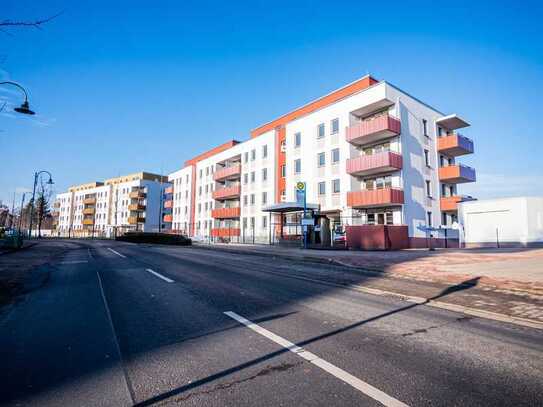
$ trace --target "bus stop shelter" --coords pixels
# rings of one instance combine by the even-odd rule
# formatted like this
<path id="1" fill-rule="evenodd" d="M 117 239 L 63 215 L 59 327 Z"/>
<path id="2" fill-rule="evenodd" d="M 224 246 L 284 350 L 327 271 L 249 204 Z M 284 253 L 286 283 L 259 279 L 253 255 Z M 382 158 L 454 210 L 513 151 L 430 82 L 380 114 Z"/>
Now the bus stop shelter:
<path id="1" fill-rule="evenodd" d="M 297 228 L 299 227 L 301 232 L 301 224 L 293 225 L 285 225 L 285 217 L 287 214 L 298 213 L 304 213 L 304 204 L 297 202 L 283 202 L 267 206 L 262 209 L 263 212 L 268 212 L 270 221 L 270 244 L 272 241 L 272 225 L 275 225 L 272 221 L 272 215 L 279 215 L 280 222 L 275 224 L 276 233 L 278 233 L 280 241 L 289 240 L 285 238 L 285 227 L 290 228 L 294 227 Z M 319 204 L 312 204 L 308 203 L 305 208 L 309 211 L 319 211 Z"/>

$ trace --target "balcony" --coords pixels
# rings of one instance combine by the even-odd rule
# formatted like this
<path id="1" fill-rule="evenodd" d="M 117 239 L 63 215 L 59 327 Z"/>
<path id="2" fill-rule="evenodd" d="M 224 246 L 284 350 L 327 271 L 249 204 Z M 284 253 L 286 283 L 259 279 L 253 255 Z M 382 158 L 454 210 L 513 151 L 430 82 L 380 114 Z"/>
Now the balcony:
<path id="1" fill-rule="evenodd" d="M 93 225 L 94 223 L 94 219 L 92 218 L 85 218 L 82 220 L 82 224 L 85 225 Z"/>
<path id="2" fill-rule="evenodd" d="M 167 214 L 163 216 L 163 221 L 166 223 L 171 223 L 173 220 L 173 216 L 171 214 Z"/>
<path id="3" fill-rule="evenodd" d="M 61 207 L 61 203 L 59 202 L 55 202 L 53 206 L 55 208 L 59 208 Z"/>
<path id="4" fill-rule="evenodd" d="M 237 164 L 232 166 L 223 168 L 216 170 L 212 178 L 216 181 L 220 181 L 228 179 L 235 179 L 240 178 L 241 174 L 241 165 Z"/>
<path id="5" fill-rule="evenodd" d="M 89 208 L 84 208 L 83 210 L 83 214 L 86 215 L 93 215 L 95 212 L 95 208 L 91 207 L 87 207 Z"/>
<path id="6" fill-rule="evenodd" d="M 140 204 L 132 204 L 128 205 L 128 210 L 131 211 L 143 211 L 146 209 L 146 205 Z"/>
<path id="7" fill-rule="evenodd" d="M 96 198 L 94 197 L 88 197 L 90 198 L 85 198 L 83 201 L 84 204 L 87 205 L 94 205 L 96 202 Z"/>
<path id="8" fill-rule="evenodd" d="M 164 202 L 164 207 L 165 209 L 169 209 L 173 208 L 173 200 L 167 200 L 165 201 Z"/>
<path id="9" fill-rule="evenodd" d="M 164 193 L 167 194 L 173 194 L 174 190 L 173 186 L 168 186 L 170 187 L 165 188 Z"/>
<path id="10" fill-rule="evenodd" d="M 132 191 L 131 193 L 130 191 L 129 197 L 132 199 L 141 199 L 146 198 L 146 193 L 141 191 Z"/>
<path id="11" fill-rule="evenodd" d="M 360 145 L 371 143 L 391 137 L 400 134 L 401 130 L 401 124 L 399 120 L 386 114 L 367 120 L 365 120 L 346 128 L 346 141 L 353 144 Z"/>
<path id="12" fill-rule="evenodd" d="M 128 224 L 133 225 L 140 223 L 144 223 L 145 222 L 145 218 L 144 217 L 136 216 L 132 216 L 128 217 Z"/>
<path id="13" fill-rule="evenodd" d="M 221 208 L 213 209 L 211 214 L 213 218 L 218 219 L 239 218 L 241 213 L 241 211 L 240 207 L 232 207 L 228 208 Z"/>
<path id="14" fill-rule="evenodd" d="M 224 227 L 226 228 L 212 228 L 211 232 L 211 236 L 214 237 L 220 237 L 222 238 L 227 237 L 240 236 L 240 228 L 230 228 Z"/>
<path id="15" fill-rule="evenodd" d="M 437 141 L 437 148 L 438 152 L 454 157 L 473 153 L 474 149 L 473 141 L 468 138 L 458 134 L 452 134 L 443 137 L 439 137 Z"/>
<path id="16" fill-rule="evenodd" d="M 440 200 L 440 207 L 441 211 L 446 212 L 454 212 L 458 210 L 458 203 L 460 202 L 471 201 L 475 199 L 470 196 L 458 195 L 453 195 L 455 196 L 443 197 Z"/>
<path id="17" fill-rule="evenodd" d="M 348 174 L 355 176 L 363 176 L 386 172 L 396 171 L 402 169 L 402 158 L 401 154 L 393 152 L 384 152 L 371 155 L 365 155 L 350 159 L 347 160 L 346 166 Z"/>
<path id="18" fill-rule="evenodd" d="M 221 200 L 228 199 L 239 198 L 241 191 L 241 186 L 239 185 L 236 185 L 232 186 L 218 189 L 214 191 L 212 195 L 214 200 Z"/>
<path id="19" fill-rule="evenodd" d="M 390 188 L 370 190 L 364 190 L 348 192 L 347 195 L 347 205 L 350 207 L 375 207 L 404 204 L 404 194 L 402 189 Z"/>
<path id="20" fill-rule="evenodd" d="M 473 168 L 466 166 L 457 164 L 439 168 L 439 177 L 440 181 L 453 184 L 461 183 L 474 182 L 476 181 L 476 176 L 475 171 Z"/>

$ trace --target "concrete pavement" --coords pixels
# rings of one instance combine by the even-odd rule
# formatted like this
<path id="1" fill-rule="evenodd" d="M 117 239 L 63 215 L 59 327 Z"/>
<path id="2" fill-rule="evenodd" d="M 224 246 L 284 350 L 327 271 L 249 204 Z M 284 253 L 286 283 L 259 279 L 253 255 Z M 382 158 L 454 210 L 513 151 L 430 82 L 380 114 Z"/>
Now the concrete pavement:
<path id="1" fill-rule="evenodd" d="M 543 392 L 542 331 L 472 317 L 386 297 L 371 295 L 289 276 L 284 272 L 306 274 L 326 265 L 309 265 L 266 257 L 236 255 L 185 248 L 92 241 L 80 243 L 38 270 L 49 275 L 47 283 L 0 311 L 0 349 L 2 358 L 0 403 L 8 405 L 209 405 L 402 405 L 539 405 Z M 438 292 L 445 297 L 468 293 L 478 287 L 454 286 Z M 264 330 L 252 329 L 225 314 L 232 311 Z M 356 284 L 364 284 L 367 276 L 360 275 Z M 303 348 L 304 353 L 289 346 L 288 342 Z"/>

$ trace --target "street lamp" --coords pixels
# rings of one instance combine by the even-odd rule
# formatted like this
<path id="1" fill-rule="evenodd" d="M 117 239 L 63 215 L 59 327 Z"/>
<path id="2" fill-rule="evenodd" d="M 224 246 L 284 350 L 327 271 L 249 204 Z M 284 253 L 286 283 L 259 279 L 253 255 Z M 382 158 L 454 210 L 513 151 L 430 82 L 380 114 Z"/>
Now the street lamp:
<path id="1" fill-rule="evenodd" d="M 11 81 L 2 81 L 4 82 L 0 82 L 0 85 L 12 85 L 20 89 L 24 93 L 25 99 L 21 106 L 19 107 L 14 108 L 15 111 L 19 113 L 30 115 L 34 115 L 36 113 L 35 112 L 31 110 L 29 105 L 27 92 L 26 91 L 22 86 L 15 82 Z"/>
<path id="2" fill-rule="evenodd" d="M 34 175 L 34 180 L 32 197 L 31 204 L 30 218 L 29 227 L 29 238 L 33 237 L 32 236 L 32 224 L 33 216 L 35 201 L 35 195 L 38 178 L 40 174 L 45 173 L 49 175 L 49 179 L 47 182 L 48 185 L 53 185 L 54 183 L 52 179 L 52 176 L 50 172 L 45 170 L 37 171 Z"/>

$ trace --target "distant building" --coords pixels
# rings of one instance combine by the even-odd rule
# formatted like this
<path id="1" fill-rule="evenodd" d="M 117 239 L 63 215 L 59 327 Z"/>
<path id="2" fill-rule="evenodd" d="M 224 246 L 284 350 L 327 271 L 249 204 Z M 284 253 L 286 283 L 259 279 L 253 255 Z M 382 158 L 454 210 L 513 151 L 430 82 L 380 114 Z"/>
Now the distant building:
<path id="1" fill-rule="evenodd" d="M 103 182 L 93 182 L 71 187 L 68 191 L 57 195 L 52 214 L 55 218 L 53 236 L 74 237 L 100 236 L 109 237 L 129 231 L 157 232 L 165 226 L 160 222 L 164 190 L 170 185 L 165 176 L 143 172 L 123 176 L 109 179 Z"/>
<path id="2" fill-rule="evenodd" d="M 514 198 L 506 198 L 463 202 L 459 204 L 459 211 L 460 237 L 467 247 L 480 246 L 485 247 L 530 246 L 543 246 L 543 197 L 518 197 Z"/>

